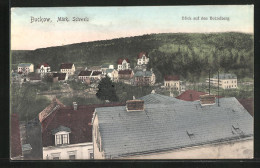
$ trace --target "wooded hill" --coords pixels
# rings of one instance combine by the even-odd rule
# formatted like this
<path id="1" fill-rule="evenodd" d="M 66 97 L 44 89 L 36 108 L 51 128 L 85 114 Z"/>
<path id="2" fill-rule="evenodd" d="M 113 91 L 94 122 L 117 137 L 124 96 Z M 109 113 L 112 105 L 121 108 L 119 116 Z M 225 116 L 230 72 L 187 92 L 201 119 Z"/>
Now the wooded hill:
<path id="1" fill-rule="evenodd" d="M 153 68 L 156 74 L 158 81 L 162 81 L 164 75 L 169 74 L 178 74 L 182 77 L 192 81 L 207 76 L 209 68 L 215 74 L 217 69 L 223 72 L 229 72 L 237 74 L 240 77 L 253 77 L 253 65 L 254 61 L 253 42 L 253 35 L 241 33 L 228 32 L 226 33 L 210 33 L 206 34 L 192 33 L 173 33 L 153 34 L 131 37 L 91 42 L 87 42 L 68 45 L 38 49 L 29 51 L 11 51 L 11 64 L 12 69 L 17 69 L 18 63 L 27 62 L 33 63 L 35 66 L 42 62 L 46 62 L 50 65 L 52 70 L 59 70 L 59 65 L 64 62 L 73 62 L 76 67 L 80 66 L 84 67 L 88 66 L 101 65 L 105 63 L 116 64 L 117 58 L 129 58 L 131 63 L 132 69 L 136 64 L 138 53 L 142 51 L 148 52 L 150 57 L 149 68 Z"/>

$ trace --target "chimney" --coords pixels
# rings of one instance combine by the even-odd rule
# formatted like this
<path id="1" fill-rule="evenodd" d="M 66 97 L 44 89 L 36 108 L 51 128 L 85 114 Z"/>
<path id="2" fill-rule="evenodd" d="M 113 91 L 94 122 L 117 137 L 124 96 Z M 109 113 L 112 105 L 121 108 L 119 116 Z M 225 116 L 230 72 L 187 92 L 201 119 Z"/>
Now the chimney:
<path id="1" fill-rule="evenodd" d="M 215 99 L 216 99 L 214 95 L 201 95 L 200 98 L 200 102 L 201 106 L 210 105 L 216 104 L 215 103 Z"/>
<path id="2" fill-rule="evenodd" d="M 135 96 L 133 96 L 133 100 L 135 100 Z"/>
<path id="3" fill-rule="evenodd" d="M 73 109 L 76 110 L 77 110 L 77 103 L 75 102 L 73 102 Z"/>
<path id="4" fill-rule="evenodd" d="M 144 102 L 145 101 L 136 99 L 134 100 L 130 100 L 126 101 L 126 109 L 128 112 L 131 111 L 144 111 Z"/>

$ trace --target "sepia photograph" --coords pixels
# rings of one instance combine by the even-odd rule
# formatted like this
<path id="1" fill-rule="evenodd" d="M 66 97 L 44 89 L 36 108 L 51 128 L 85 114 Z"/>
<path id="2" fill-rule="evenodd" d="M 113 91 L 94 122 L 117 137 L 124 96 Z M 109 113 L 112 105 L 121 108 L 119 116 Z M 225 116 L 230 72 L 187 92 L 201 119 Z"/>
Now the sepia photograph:
<path id="1" fill-rule="evenodd" d="M 60 7 L 14 7 L 10 9 L 10 106 L 10 160 L 82 160 L 181 159 L 254 159 L 254 5 L 191 5 L 189 6 L 160 6 Z"/>

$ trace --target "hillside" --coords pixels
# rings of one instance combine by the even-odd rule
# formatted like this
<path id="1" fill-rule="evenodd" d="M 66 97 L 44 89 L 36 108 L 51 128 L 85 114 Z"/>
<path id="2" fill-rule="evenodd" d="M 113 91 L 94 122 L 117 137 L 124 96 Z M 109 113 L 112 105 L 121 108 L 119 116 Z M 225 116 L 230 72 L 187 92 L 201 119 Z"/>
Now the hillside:
<path id="1" fill-rule="evenodd" d="M 42 62 L 48 62 L 51 66 L 52 70 L 58 70 L 60 63 L 65 62 L 73 62 L 76 66 L 88 66 L 99 65 L 106 63 L 116 64 L 117 58 L 129 58 L 133 68 L 136 64 L 136 60 L 137 54 L 141 51 L 146 51 L 150 54 L 151 60 L 148 67 L 152 67 L 158 76 L 159 81 L 162 80 L 162 76 L 168 73 L 178 73 L 185 78 L 189 75 L 195 77 L 203 76 L 204 73 L 209 67 L 213 69 L 213 73 L 217 68 L 222 71 L 235 72 L 241 77 L 253 75 L 253 64 L 254 58 L 253 53 L 253 35 L 249 34 L 227 32 L 229 33 L 214 33 L 208 34 L 186 33 L 175 33 L 153 34 L 124 38 L 91 42 L 87 42 L 61 46 L 38 49 L 30 51 L 11 51 L 11 59 L 12 69 L 16 69 L 18 63 L 23 62 L 31 62 L 36 65 Z"/>

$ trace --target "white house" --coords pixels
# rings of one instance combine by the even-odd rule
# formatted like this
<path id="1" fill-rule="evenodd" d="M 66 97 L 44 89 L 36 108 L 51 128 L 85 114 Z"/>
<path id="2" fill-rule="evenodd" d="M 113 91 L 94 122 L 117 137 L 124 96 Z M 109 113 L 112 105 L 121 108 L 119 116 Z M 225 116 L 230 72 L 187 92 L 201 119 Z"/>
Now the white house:
<path id="1" fill-rule="evenodd" d="M 127 58 L 125 59 L 118 59 L 118 68 L 117 69 L 118 71 L 122 70 L 126 70 L 131 69 L 130 66 L 130 62 Z"/>
<path id="2" fill-rule="evenodd" d="M 34 65 L 31 63 L 21 63 L 19 64 L 18 65 L 18 73 L 25 74 L 27 74 L 31 72 L 34 72 Z"/>
<path id="3" fill-rule="evenodd" d="M 118 76 L 118 71 L 114 69 L 107 69 L 105 72 L 106 75 L 111 78 L 112 81 L 117 82 L 119 77 Z"/>
<path id="4" fill-rule="evenodd" d="M 238 87 L 237 80 L 237 76 L 234 74 L 219 74 L 219 87 L 225 89 L 236 89 Z M 210 78 L 210 81 L 212 85 L 217 87 L 218 85 L 218 75 L 214 75 L 213 78 Z M 206 81 L 207 82 L 209 82 L 207 78 Z"/>
<path id="5" fill-rule="evenodd" d="M 73 106 L 64 106 L 58 99 L 54 99 L 51 104 L 42 111 L 39 115 L 39 119 L 41 123 L 42 131 L 43 158 L 45 160 L 51 159 L 52 160 L 57 160 L 62 159 L 66 160 L 79 159 L 93 159 L 93 149 L 91 129 L 91 121 L 93 113 L 93 108 L 86 106 L 78 106 L 76 102 L 73 102 Z"/>
<path id="6" fill-rule="evenodd" d="M 137 65 L 144 65 L 148 64 L 149 60 L 148 53 L 146 52 L 141 52 L 138 54 Z"/>
<path id="7" fill-rule="evenodd" d="M 62 63 L 60 67 L 60 71 L 61 73 L 65 73 L 69 75 L 73 75 L 75 71 L 75 67 L 73 63 Z"/>
<path id="8" fill-rule="evenodd" d="M 43 64 L 40 64 L 37 66 L 36 73 L 41 73 L 39 74 L 43 75 L 51 71 L 51 70 L 50 66 L 46 63 L 41 63 Z"/>
<path id="9" fill-rule="evenodd" d="M 180 76 L 172 75 L 168 75 L 164 77 L 164 87 L 171 89 L 173 88 L 174 89 L 180 92 L 181 91 L 185 91 L 185 82 L 181 81 L 179 77 Z"/>
<path id="10" fill-rule="evenodd" d="M 125 106 L 107 107 L 100 107 L 96 108 L 93 116 L 92 125 L 94 159 L 246 159 L 253 158 L 253 118 L 235 97 L 216 99 L 210 95 L 209 97 L 205 96 L 199 101 L 184 101 L 171 97 L 153 93 L 135 100 L 131 100 L 127 101 Z"/>

